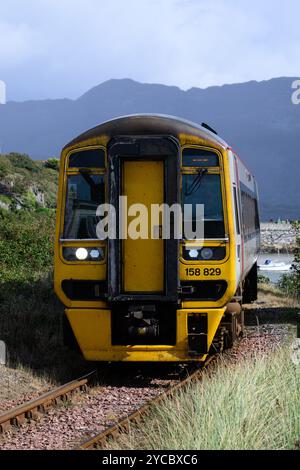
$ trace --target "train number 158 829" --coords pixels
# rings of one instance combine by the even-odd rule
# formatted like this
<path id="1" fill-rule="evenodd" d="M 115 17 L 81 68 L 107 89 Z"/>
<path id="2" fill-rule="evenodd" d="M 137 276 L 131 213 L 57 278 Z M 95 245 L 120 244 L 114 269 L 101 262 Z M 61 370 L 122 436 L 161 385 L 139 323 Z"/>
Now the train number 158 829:
<path id="1" fill-rule="evenodd" d="M 186 275 L 192 277 L 200 277 L 201 275 L 206 276 L 220 276 L 221 274 L 221 269 L 219 268 L 206 268 L 202 269 L 198 268 L 187 268 L 186 271 Z"/>

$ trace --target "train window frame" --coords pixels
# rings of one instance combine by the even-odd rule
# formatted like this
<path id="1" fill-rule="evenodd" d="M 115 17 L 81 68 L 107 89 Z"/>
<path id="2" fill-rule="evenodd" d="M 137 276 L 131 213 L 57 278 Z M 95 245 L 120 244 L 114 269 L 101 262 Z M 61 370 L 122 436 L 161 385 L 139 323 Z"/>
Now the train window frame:
<path id="1" fill-rule="evenodd" d="M 88 145 L 82 147 L 74 148 L 67 151 L 64 160 L 64 165 L 62 165 L 63 170 L 62 181 L 62 191 L 60 205 L 60 217 L 59 240 L 61 246 L 60 253 L 62 261 L 67 264 L 77 264 L 77 261 L 69 262 L 62 257 L 62 247 L 66 244 L 73 243 L 75 247 L 77 242 L 87 244 L 87 247 L 90 241 L 93 244 L 102 242 L 98 238 L 78 239 L 64 239 L 65 215 L 65 210 L 67 197 L 68 177 L 81 174 L 80 167 L 68 167 L 69 160 L 69 156 L 79 150 L 98 149 L 104 150 L 105 156 L 105 167 L 97 168 L 84 168 L 85 170 L 89 170 L 90 175 L 104 175 L 105 195 L 105 201 L 108 201 L 108 187 L 107 164 L 107 153 L 106 148 L 102 145 L 94 145 L 92 146 Z M 80 262 L 80 264 L 96 264 L 98 265 L 106 263 L 106 259 L 102 261 L 90 261 Z"/>
<path id="2" fill-rule="evenodd" d="M 196 169 L 207 168 L 209 169 L 214 168 L 220 168 L 220 155 L 215 150 L 215 149 L 207 147 L 207 148 L 202 147 L 198 146 L 187 145 L 181 148 L 181 166 L 185 168 L 198 168 Z M 184 164 L 184 151 L 187 150 L 197 150 L 206 152 L 211 154 L 215 154 L 217 157 L 218 164 L 216 165 L 188 165 Z"/>
<path id="3" fill-rule="evenodd" d="M 235 217 L 236 229 L 237 235 L 241 236 L 241 222 L 239 206 L 238 201 L 238 189 L 236 185 L 233 185 L 233 197 L 234 201 Z"/>
<path id="4" fill-rule="evenodd" d="M 98 171 L 106 170 L 107 166 L 107 155 L 106 148 L 103 146 L 97 146 L 93 145 L 91 146 L 86 146 L 75 148 L 71 150 L 67 153 L 65 161 L 66 161 L 66 167 L 65 171 L 70 171 L 77 170 L 81 168 Z M 83 166 L 85 167 L 75 166 L 70 166 L 70 158 L 72 155 L 77 153 L 89 151 L 90 150 L 102 150 L 104 155 L 104 165 L 102 166 L 96 167 L 90 166 L 92 167 Z"/>
<path id="5" fill-rule="evenodd" d="M 71 196 L 73 186 L 76 185 L 76 193 L 75 200 L 80 202 L 79 212 L 81 212 L 82 203 L 87 204 L 85 203 L 91 204 L 91 211 L 89 208 L 88 211 L 83 213 L 83 217 L 82 221 L 86 220 L 87 216 L 96 217 L 96 211 L 98 206 L 105 203 L 106 199 L 105 175 L 103 174 L 89 172 L 87 174 L 80 171 L 76 173 L 67 174 L 66 181 L 66 194 L 64 210 L 64 222 L 70 222 L 70 218 L 76 214 L 78 208 L 74 207 L 74 196 Z M 63 240 L 94 240 L 97 238 L 89 235 L 87 229 L 84 237 L 80 238 L 78 226 L 74 233 L 69 234 L 65 223 L 64 224 L 63 231 Z M 101 191 L 94 192 L 91 186 L 95 186 L 96 184 L 101 186 Z M 92 224 L 94 233 L 96 234 L 96 225 Z M 88 199 L 81 196 L 88 195 Z M 81 197 L 78 199 L 78 194 Z M 69 216 L 66 218 L 66 213 Z M 83 188 L 83 193 L 81 192 Z"/>
<path id="6" fill-rule="evenodd" d="M 215 167 L 207 167 L 208 174 L 219 174 L 220 176 L 221 187 L 222 201 L 224 224 L 224 228 L 225 238 L 216 238 L 214 239 L 204 238 L 200 240 L 194 240 L 197 242 L 206 242 L 218 241 L 229 242 L 229 226 L 227 204 L 227 194 L 225 178 L 224 171 L 224 162 L 223 160 L 224 156 L 222 152 L 218 149 L 212 147 L 201 145 L 190 144 L 186 144 L 181 147 L 180 158 L 180 190 L 182 195 L 183 185 L 183 175 L 188 174 L 194 174 L 196 175 L 199 171 L 199 167 L 197 167 L 183 166 L 183 151 L 187 148 L 192 148 L 201 150 L 205 150 L 216 153 L 219 158 L 219 166 Z M 190 241 L 183 238 L 182 242 L 185 243 L 190 242 Z M 180 258 L 183 263 L 187 262 L 181 258 Z M 203 263 L 203 261 L 199 261 L 199 263 Z M 229 248 L 228 250 L 228 257 L 229 255 Z M 205 169 L 205 167 L 200 167 L 201 168 Z"/>
<path id="7" fill-rule="evenodd" d="M 260 225 L 258 204 L 258 200 L 256 192 L 250 193 L 250 189 L 245 186 L 240 188 L 241 196 L 242 217 L 243 225 L 243 234 L 244 238 L 249 239 L 253 238 L 260 230 Z"/>

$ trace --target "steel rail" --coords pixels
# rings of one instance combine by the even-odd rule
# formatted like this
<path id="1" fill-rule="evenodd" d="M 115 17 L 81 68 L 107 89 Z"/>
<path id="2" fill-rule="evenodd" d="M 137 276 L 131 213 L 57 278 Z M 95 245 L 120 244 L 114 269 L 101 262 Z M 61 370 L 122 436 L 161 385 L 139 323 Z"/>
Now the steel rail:
<path id="1" fill-rule="evenodd" d="M 58 404 L 59 401 L 63 402 L 67 400 L 69 396 L 78 390 L 85 391 L 87 390 L 87 385 L 96 371 L 93 371 L 81 377 L 56 388 L 45 393 L 36 398 L 22 404 L 10 410 L 4 412 L 0 414 L 0 434 L 8 430 L 13 426 L 19 426 L 27 420 L 30 420 L 42 413 L 46 413 L 48 407 Z"/>
<path id="2" fill-rule="evenodd" d="M 203 366 L 199 368 L 188 377 L 176 384 L 170 387 L 165 391 L 126 417 L 119 420 L 116 424 L 109 427 L 102 432 L 84 441 L 77 447 L 73 450 L 84 450 L 103 449 L 109 440 L 114 440 L 122 433 L 128 432 L 131 424 L 135 424 L 139 422 L 147 415 L 148 415 L 153 406 L 156 406 L 166 399 L 174 394 L 177 390 L 185 388 L 190 383 L 198 380 L 205 368 L 218 356 L 210 356 Z"/>

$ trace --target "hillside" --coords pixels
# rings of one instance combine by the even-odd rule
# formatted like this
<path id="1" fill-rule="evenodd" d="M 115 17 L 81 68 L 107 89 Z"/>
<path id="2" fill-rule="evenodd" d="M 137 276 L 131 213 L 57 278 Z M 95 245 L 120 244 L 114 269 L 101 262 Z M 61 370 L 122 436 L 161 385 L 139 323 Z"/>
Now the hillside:
<path id="1" fill-rule="evenodd" d="M 0 105 L 0 145 L 3 152 L 15 152 L 26 153 L 35 159 L 45 159 L 53 155 L 58 156 L 63 145 L 80 133 L 104 121 L 121 115 L 135 113 L 159 113 L 175 115 L 200 123 L 206 122 L 216 129 L 240 155 L 257 177 L 260 189 L 262 215 L 264 219 L 273 218 L 300 218 L 300 187 L 299 183 L 300 163 L 300 107 L 292 104 L 291 99 L 293 78 L 279 78 L 262 82 L 251 82 L 204 89 L 193 88 L 185 92 L 176 87 L 138 83 L 132 80 L 110 80 L 92 89 L 76 100 L 65 99 L 22 102 L 9 102 L 5 105 Z"/>
<path id="2" fill-rule="evenodd" d="M 55 208 L 58 179 L 58 162 L 55 158 L 44 162 L 40 161 L 34 161 L 26 155 L 12 153 L 5 155 L 0 155 L 0 208 L 7 209 L 20 209 Z"/>

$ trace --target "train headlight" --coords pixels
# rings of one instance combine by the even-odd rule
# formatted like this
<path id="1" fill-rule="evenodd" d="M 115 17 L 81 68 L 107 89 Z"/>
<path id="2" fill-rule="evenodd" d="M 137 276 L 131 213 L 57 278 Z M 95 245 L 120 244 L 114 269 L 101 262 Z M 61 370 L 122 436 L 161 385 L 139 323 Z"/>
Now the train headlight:
<path id="1" fill-rule="evenodd" d="M 193 259 L 199 258 L 198 257 L 198 250 L 194 249 L 190 249 L 192 250 L 189 250 L 189 257 Z"/>
<path id="2" fill-rule="evenodd" d="M 201 250 L 201 258 L 205 260 L 211 260 L 213 257 L 213 250 L 210 248 L 206 247 Z"/>
<path id="3" fill-rule="evenodd" d="M 77 259 L 82 261 L 87 259 L 88 255 L 88 250 L 85 248 L 78 248 L 75 253 Z"/>

